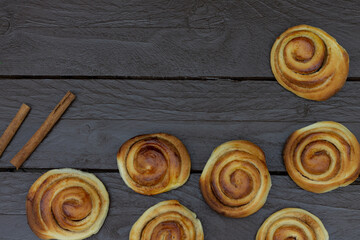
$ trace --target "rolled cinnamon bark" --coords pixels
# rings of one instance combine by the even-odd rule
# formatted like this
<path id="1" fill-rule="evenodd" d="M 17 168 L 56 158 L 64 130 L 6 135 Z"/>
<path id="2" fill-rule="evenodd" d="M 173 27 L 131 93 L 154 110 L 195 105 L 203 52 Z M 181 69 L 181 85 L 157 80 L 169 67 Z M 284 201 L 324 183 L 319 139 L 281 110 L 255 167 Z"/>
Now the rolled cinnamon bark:
<path id="1" fill-rule="evenodd" d="M 13 165 L 18 169 L 26 160 L 43 140 L 46 136 L 51 130 L 75 98 L 75 95 L 69 91 L 58 104 L 49 115 L 42 125 L 24 146 L 15 156 L 10 162 Z"/>
<path id="2" fill-rule="evenodd" d="M 3 134 L 0 139 L 0 157 L 1 157 L 6 148 L 12 139 L 13 138 L 28 114 L 31 108 L 27 105 L 23 103 L 19 110 L 7 128 Z"/>

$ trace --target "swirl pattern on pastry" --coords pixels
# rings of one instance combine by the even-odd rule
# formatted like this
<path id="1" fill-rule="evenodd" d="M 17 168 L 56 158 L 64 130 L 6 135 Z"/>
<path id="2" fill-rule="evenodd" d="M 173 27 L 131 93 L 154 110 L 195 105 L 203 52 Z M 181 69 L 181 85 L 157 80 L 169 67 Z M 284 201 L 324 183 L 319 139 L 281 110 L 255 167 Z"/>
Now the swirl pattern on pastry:
<path id="1" fill-rule="evenodd" d="M 265 204 L 271 185 L 271 179 L 267 168 L 263 151 L 256 145 L 248 141 L 240 140 L 233 140 L 225 143 L 217 147 L 211 155 L 204 169 L 200 178 L 200 186 L 202 194 L 205 200 L 210 207 L 217 212 L 228 217 L 239 218 L 248 216 L 259 210 Z"/>
<path id="2" fill-rule="evenodd" d="M 295 131 L 288 139 L 283 152 L 284 162 L 288 173 L 295 183 L 307 191 L 318 193 L 328 192 L 339 187 L 346 186 L 354 182 L 359 175 L 360 171 L 360 151 L 359 144 L 355 136 L 344 126 L 337 122 L 325 121 L 316 123 Z"/>
<path id="3" fill-rule="evenodd" d="M 169 200 L 158 203 L 143 213 L 143 214 L 135 223 L 130 231 L 129 240 L 155 240 L 160 239 L 183 240 L 203 240 L 204 236 L 202 226 L 200 221 L 193 212 L 188 209 L 175 200 Z"/>
<path id="4" fill-rule="evenodd" d="M 26 207 L 28 223 L 33 232 L 41 239 L 84 239 L 98 232 L 100 229 L 107 215 L 109 204 L 109 197 L 106 188 L 102 183 L 95 175 L 72 169 L 60 169 L 47 172 L 37 179 L 30 189 L 27 196 Z"/>
<path id="5" fill-rule="evenodd" d="M 120 173 L 125 183 L 136 192 L 146 195 L 153 195 L 172 190 L 181 186 L 186 182 L 190 174 L 191 163 L 189 154 L 186 148 L 180 140 L 174 136 L 163 133 L 157 133 L 137 136 L 125 142 L 118 151 L 117 160 Z"/>
<path id="6" fill-rule="evenodd" d="M 256 240 L 298 240 L 328 240 L 329 236 L 327 231 L 319 218 L 309 212 L 302 209 L 296 208 L 285 208 L 273 214 L 268 218 L 265 221 L 260 228 L 257 233 Z"/>
<path id="7" fill-rule="evenodd" d="M 299 96 L 307 99 L 320 101 L 328 99 L 341 89 L 345 82 L 349 71 L 349 57 L 345 49 L 340 46 L 335 39 L 324 31 L 318 28 L 306 25 L 300 25 L 288 29 L 276 39 L 271 51 L 271 59 L 270 59 L 272 71 L 276 79 L 283 87 Z"/>

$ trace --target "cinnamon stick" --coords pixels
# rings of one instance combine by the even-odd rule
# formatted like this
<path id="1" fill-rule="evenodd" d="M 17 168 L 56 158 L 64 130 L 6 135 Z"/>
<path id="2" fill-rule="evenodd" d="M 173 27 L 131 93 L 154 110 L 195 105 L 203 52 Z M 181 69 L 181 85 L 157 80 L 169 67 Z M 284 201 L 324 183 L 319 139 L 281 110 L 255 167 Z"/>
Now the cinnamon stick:
<path id="1" fill-rule="evenodd" d="M 41 126 L 24 146 L 14 157 L 10 162 L 13 165 L 18 169 L 26 160 L 43 140 L 51 130 L 75 98 L 76 96 L 69 91 L 66 94 L 56 107 L 53 110 Z"/>
<path id="2" fill-rule="evenodd" d="M 23 103 L 15 116 L 3 134 L 0 139 L 0 157 L 1 157 L 6 148 L 12 139 L 13 138 L 28 114 L 31 108 L 27 105 Z"/>

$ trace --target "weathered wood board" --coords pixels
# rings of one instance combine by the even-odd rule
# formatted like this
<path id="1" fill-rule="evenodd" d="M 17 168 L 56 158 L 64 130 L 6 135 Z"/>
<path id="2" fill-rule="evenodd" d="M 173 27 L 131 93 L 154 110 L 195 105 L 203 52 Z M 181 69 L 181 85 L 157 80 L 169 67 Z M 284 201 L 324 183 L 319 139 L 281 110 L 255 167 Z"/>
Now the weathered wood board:
<path id="1" fill-rule="evenodd" d="M 166 132 L 179 137 L 186 145 L 192 158 L 192 171 L 201 171 L 214 148 L 227 140 L 244 139 L 252 141 L 260 146 L 266 154 L 270 171 L 278 172 L 285 170 L 282 159 L 282 149 L 287 138 L 293 131 L 317 121 L 326 120 L 339 121 L 348 127 L 356 136 L 360 137 L 360 97 L 358 93 L 360 82 L 348 82 L 342 91 L 329 100 L 320 103 L 299 98 L 285 90 L 274 81 L 248 81 L 216 80 L 206 81 L 193 80 L 181 81 L 159 80 L 2 80 L 3 86 L 0 90 L 0 131 L 6 127 L 22 102 L 29 104 L 32 109 L 27 119 L 0 160 L 0 168 L 8 168 L 12 166 L 9 162 L 38 128 L 66 91 L 70 90 L 77 94 L 77 98 L 50 134 L 22 167 L 27 168 L 48 168 L 71 167 L 76 168 L 117 170 L 116 153 L 123 142 L 136 135 L 147 133 Z"/>
<path id="2" fill-rule="evenodd" d="M 277 36 L 291 26 L 302 24 L 307 24 L 322 28 L 337 39 L 340 44 L 348 51 L 351 59 L 350 77 L 360 77 L 360 48 L 359 16 L 360 6 L 357 1 L 308 1 L 282 0 L 278 1 L 266 0 L 249 0 L 245 1 L 229 0 L 176 1 L 160 0 L 147 1 L 131 0 L 94 0 L 89 3 L 75 1 L 1 0 L 0 5 L 0 75 L 4 75 L 99 76 L 128 76 L 193 77 L 224 76 L 240 78 L 245 77 L 272 77 L 269 61 L 270 49 Z"/>
<path id="3" fill-rule="evenodd" d="M 323 194 L 314 194 L 301 189 L 287 176 L 272 176 L 272 186 L 268 200 L 263 208 L 252 216 L 242 219 L 233 219 L 224 217 L 211 210 L 206 204 L 202 198 L 198 184 L 200 174 L 192 174 L 188 182 L 181 188 L 155 196 L 145 196 L 135 193 L 125 185 L 118 173 L 97 173 L 96 175 L 103 181 L 109 192 L 111 202 L 108 216 L 102 229 L 92 239 L 127 239 L 132 225 L 146 209 L 163 200 L 176 199 L 196 213 L 203 225 L 206 240 L 239 239 L 247 240 L 254 239 L 257 231 L 264 220 L 275 211 L 288 207 L 299 207 L 307 210 L 315 214 L 322 220 L 332 239 L 341 239 L 346 240 L 357 239 L 359 234 L 357 230 L 360 223 L 360 207 L 358 203 L 360 199 L 360 186 L 358 181 L 347 187 Z M 27 192 L 31 185 L 41 174 L 39 171 L 29 173 L 0 173 L 0 180 L 2 186 L 0 190 L 0 230 L 3 239 L 37 239 L 28 226 L 26 221 L 25 201 Z"/>

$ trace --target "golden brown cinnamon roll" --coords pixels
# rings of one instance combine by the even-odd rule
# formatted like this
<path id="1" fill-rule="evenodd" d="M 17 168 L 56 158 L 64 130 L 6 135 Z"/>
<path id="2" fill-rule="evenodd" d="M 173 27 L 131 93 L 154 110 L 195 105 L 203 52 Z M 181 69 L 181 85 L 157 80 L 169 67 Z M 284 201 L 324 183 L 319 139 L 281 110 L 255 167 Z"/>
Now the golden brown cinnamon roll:
<path id="1" fill-rule="evenodd" d="M 135 223 L 130 231 L 129 240 L 156 240 L 160 239 L 183 240 L 203 240 L 204 238 L 202 226 L 200 220 L 196 218 L 195 214 L 175 200 L 169 200 L 158 203 L 143 213 L 143 214 Z"/>
<path id="2" fill-rule="evenodd" d="M 256 240 L 289 240 L 293 239 L 306 240 L 328 240 L 329 238 L 328 232 L 326 230 L 320 219 L 314 215 L 302 209 L 296 208 L 287 208 L 279 211 L 273 214 L 268 218 L 265 221 L 260 228 L 257 233 Z"/>
<path id="3" fill-rule="evenodd" d="M 271 66 L 273 74 L 279 83 L 286 89 L 303 98 L 320 101 L 328 99 L 336 93 L 345 84 L 349 69 L 349 58 L 347 52 L 338 44 L 336 40 L 324 31 L 318 28 L 306 25 L 300 25 L 288 29 L 276 39 L 271 51 Z"/>
<path id="4" fill-rule="evenodd" d="M 210 207 L 217 212 L 228 217 L 239 218 L 248 216 L 259 210 L 265 204 L 271 185 L 271 179 L 267 168 L 263 151 L 257 146 L 249 141 L 239 140 L 235 140 L 222 144 L 216 148 L 211 155 L 204 169 L 200 178 L 200 186 L 203 197 Z"/>
<path id="5" fill-rule="evenodd" d="M 26 207 L 28 223 L 33 232 L 41 239 L 84 239 L 98 232 L 103 224 L 108 212 L 109 202 L 108 194 L 103 184 L 95 175 L 72 169 L 60 169 L 49 171 L 36 180 L 30 189 L 27 196 Z"/>
<path id="6" fill-rule="evenodd" d="M 191 164 L 190 157 L 186 148 L 180 140 L 174 136 L 163 133 L 157 133 L 137 136 L 125 142 L 118 151 L 117 160 L 120 173 L 125 183 L 136 192 L 146 195 L 153 195 L 172 190 L 181 186 L 186 182 L 190 174 Z"/>
<path id="7" fill-rule="evenodd" d="M 346 186 L 354 182 L 359 175 L 360 169 L 360 151 L 359 144 L 355 136 L 344 126 L 335 122 L 325 121 L 316 123 L 295 131 L 288 139 L 283 152 L 283 156 L 286 168 L 288 173 L 295 183 L 304 189 L 312 192 L 319 193 L 330 191 L 339 187 Z"/>

